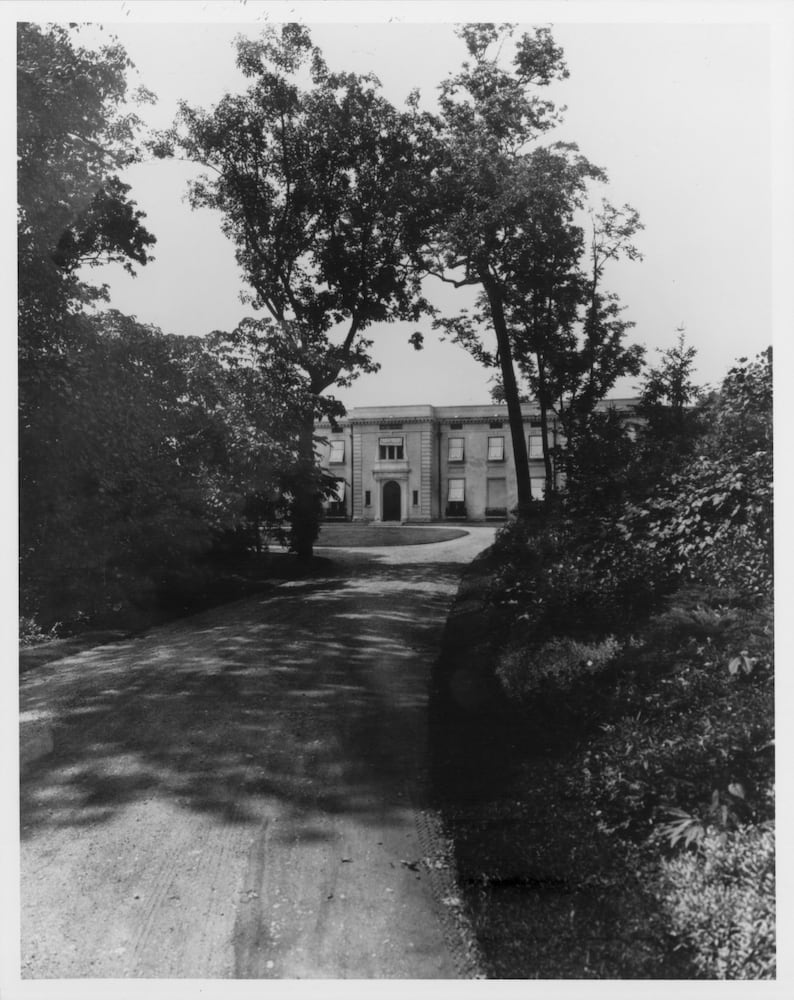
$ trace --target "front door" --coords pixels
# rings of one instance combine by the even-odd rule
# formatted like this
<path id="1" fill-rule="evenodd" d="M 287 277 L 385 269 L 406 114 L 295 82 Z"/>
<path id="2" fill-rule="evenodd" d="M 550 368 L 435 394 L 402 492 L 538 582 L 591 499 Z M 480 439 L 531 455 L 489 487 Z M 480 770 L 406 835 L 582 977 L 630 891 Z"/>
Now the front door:
<path id="1" fill-rule="evenodd" d="M 385 521 L 401 521 L 401 491 L 400 484 L 395 481 L 389 481 L 383 485 L 383 506 L 382 519 Z"/>

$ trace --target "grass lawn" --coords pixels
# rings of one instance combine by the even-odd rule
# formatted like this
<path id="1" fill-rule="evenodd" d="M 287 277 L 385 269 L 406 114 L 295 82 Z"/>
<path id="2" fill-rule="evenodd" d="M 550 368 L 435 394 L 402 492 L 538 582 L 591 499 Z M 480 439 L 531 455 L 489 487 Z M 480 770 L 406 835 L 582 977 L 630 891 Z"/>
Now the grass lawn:
<path id="1" fill-rule="evenodd" d="M 463 530 L 430 526 L 380 525 L 353 523 L 327 523 L 322 525 L 319 538 L 315 544 L 319 547 L 381 547 L 425 544 L 446 541 L 465 536 L 467 532 Z"/>

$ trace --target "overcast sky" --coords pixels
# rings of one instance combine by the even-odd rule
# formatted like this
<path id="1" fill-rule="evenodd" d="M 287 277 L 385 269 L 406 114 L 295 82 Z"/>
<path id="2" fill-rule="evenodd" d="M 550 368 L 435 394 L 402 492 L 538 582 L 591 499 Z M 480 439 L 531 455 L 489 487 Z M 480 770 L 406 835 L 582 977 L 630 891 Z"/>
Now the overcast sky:
<path id="1" fill-rule="evenodd" d="M 700 381 L 717 383 L 736 357 L 761 351 L 772 338 L 771 285 L 772 250 L 770 25 L 766 23 L 665 23 L 661 21 L 596 23 L 616 11 L 597 3 L 587 6 L 588 23 L 569 23 L 573 5 L 518 4 L 526 25 L 549 23 L 568 60 L 570 79 L 554 87 L 554 97 L 568 108 L 564 125 L 553 137 L 577 142 L 585 156 L 608 171 L 610 183 L 603 191 L 616 204 L 628 202 L 639 211 L 646 228 L 638 240 L 644 261 L 615 265 L 606 274 L 605 287 L 618 292 L 635 327 L 629 336 L 646 347 L 653 361 L 656 348 L 671 347 L 681 323 L 698 351 Z M 122 41 L 137 68 L 132 80 L 156 92 L 158 105 L 141 109 L 152 126 L 168 126 L 180 97 L 205 108 L 244 84 L 234 65 L 233 37 L 239 32 L 258 34 L 267 15 L 304 19 L 332 68 L 376 72 L 391 100 L 402 105 L 410 89 L 418 87 L 431 107 L 440 81 L 460 64 L 465 52 L 449 21 L 469 12 L 469 19 L 516 19 L 516 5 L 376 4 L 358 7 L 218 3 L 22 4 L 32 17 L 99 21 Z M 231 244 L 221 235 L 217 214 L 191 210 L 183 198 L 191 169 L 185 164 L 157 161 L 134 166 L 125 176 L 157 242 L 154 261 L 131 280 L 117 267 L 94 274 L 111 284 L 112 306 L 172 333 L 193 334 L 232 328 L 250 310 L 239 302 L 241 283 Z M 372 328 L 380 374 L 363 377 L 340 397 L 349 405 L 428 402 L 438 404 L 471 403 L 487 400 L 489 376 L 457 345 L 439 343 L 425 321 L 426 351 L 416 354 L 406 342 L 416 324 L 397 324 Z M 467 297 L 431 280 L 427 293 L 447 312 L 457 311 Z M 622 395 L 633 392 L 633 379 L 617 387 Z M 183 23 L 153 23 L 152 18 L 177 19 Z M 684 9 L 666 5 L 664 10 L 685 16 Z"/>

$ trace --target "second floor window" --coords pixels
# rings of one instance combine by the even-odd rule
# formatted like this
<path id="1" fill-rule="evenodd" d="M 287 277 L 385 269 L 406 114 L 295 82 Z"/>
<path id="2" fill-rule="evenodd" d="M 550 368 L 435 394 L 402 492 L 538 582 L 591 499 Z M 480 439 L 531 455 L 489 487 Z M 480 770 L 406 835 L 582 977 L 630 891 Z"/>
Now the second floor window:
<path id="1" fill-rule="evenodd" d="M 381 437 L 379 440 L 379 456 L 380 460 L 402 460 L 404 457 L 404 439 L 401 437 Z"/>
<path id="2" fill-rule="evenodd" d="M 543 459 L 543 452 L 542 437 L 539 435 L 531 435 L 529 438 L 529 459 Z"/>
<path id="3" fill-rule="evenodd" d="M 464 439 L 459 437 L 455 437 L 448 440 L 448 462 L 462 462 L 464 459 Z"/>
<path id="4" fill-rule="evenodd" d="M 492 436 L 488 438 L 488 461 L 504 461 L 504 436 Z"/>
<path id="5" fill-rule="evenodd" d="M 333 440 L 331 443 L 331 447 L 329 461 L 331 463 L 344 463 L 344 458 L 345 444 L 344 440 Z"/>

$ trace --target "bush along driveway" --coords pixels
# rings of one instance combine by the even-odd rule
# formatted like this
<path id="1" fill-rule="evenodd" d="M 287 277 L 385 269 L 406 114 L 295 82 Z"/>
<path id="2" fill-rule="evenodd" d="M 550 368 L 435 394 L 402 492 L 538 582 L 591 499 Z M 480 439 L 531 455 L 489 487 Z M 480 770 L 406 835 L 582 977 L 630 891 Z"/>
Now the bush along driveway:
<path id="1" fill-rule="evenodd" d="M 493 529 L 482 528 L 443 543 L 334 554 L 332 575 L 286 582 L 265 593 L 159 627 L 142 636 L 91 649 L 29 669 L 21 679 L 22 716 L 45 723 L 48 737 L 28 764 L 22 780 L 22 973 L 24 978 L 462 978 L 478 975 L 476 952 L 466 929 L 449 850 L 427 796 L 427 710 L 429 674 L 462 567 L 493 539 Z"/>
<path id="2" fill-rule="evenodd" d="M 772 636 L 770 607 L 728 608 L 720 596 L 693 589 L 673 594 L 631 634 L 614 634 L 599 642 L 560 640 L 533 644 L 512 608 L 493 599 L 503 585 L 504 552 L 490 551 L 468 569 L 448 621 L 431 700 L 434 795 L 453 847 L 462 894 L 489 978 L 773 978 L 775 969 Z"/>

